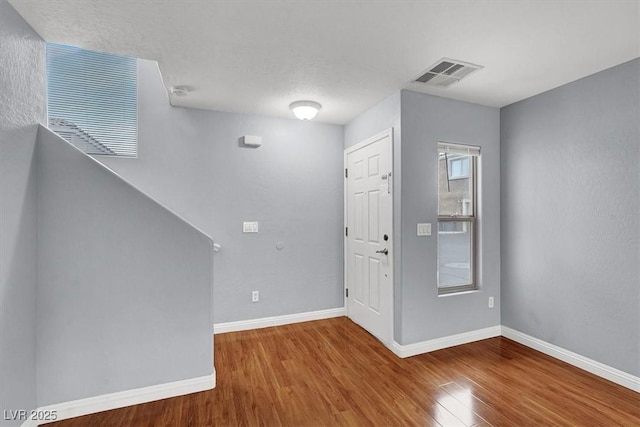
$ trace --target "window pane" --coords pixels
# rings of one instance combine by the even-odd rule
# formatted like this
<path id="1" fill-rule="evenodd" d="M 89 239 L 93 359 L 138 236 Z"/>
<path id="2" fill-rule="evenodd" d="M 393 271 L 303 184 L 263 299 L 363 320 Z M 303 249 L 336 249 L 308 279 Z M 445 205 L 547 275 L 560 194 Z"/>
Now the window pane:
<path id="1" fill-rule="evenodd" d="M 472 156 L 461 156 L 457 155 L 453 157 L 440 154 L 438 162 L 438 193 L 439 199 L 438 210 L 438 214 L 444 216 L 450 215 L 469 216 L 473 216 L 473 183 L 471 170 Z"/>
<path id="2" fill-rule="evenodd" d="M 449 174 L 450 178 L 458 177 L 462 176 L 462 159 L 456 159 L 450 161 L 450 169 Z"/>
<path id="3" fill-rule="evenodd" d="M 466 158 L 460 159 L 461 166 L 461 170 L 460 177 L 468 177 L 469 175 L 469 167 L 470 159 L 471 158 L 467 157 Z"/>
<path id="4" fill-rule="evenodd" d="M 90 154 L 103 154 L 132 157 L 136 157 L 137 133 L 137 60 L 133 58 L 90 51 L 75 47 L 51 43 L 46 44 L 49 128 L 80 149 Z"/>
<path id="5" fill-rule="evenodd" d="M 438 224 L 438 284 L 439 288 L 455 287 L 473 284 L 472 276 L 473 244 L 473 225 L 472 221 L 452 221 L 440 220 Z"/>

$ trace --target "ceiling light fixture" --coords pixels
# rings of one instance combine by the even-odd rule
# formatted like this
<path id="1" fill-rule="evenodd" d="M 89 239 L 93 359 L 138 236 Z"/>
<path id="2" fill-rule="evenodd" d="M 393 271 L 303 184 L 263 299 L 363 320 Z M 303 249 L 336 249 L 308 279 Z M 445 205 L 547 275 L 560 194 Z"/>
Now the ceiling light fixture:
<path id="1" fill-rule="evenodd" d="M 290 104 L 290 108 L 294 114 L 298 119 L 307 121 L 313 119 L 321 108 L 321 106 L 319 103 L 312 101 L 297 101 Z"/>

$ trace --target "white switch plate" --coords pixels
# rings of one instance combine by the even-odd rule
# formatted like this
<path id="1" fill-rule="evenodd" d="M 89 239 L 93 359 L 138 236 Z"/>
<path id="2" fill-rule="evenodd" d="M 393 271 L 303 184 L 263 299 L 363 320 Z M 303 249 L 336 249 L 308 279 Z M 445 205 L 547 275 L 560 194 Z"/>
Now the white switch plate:
<path id="1" fill-rule="evenodd" d="M 418 223 L 417 226 L 417 235 L 420 236 L 430 236 L 431 234 L 431 223 Z"/>
<path id="2" fill-rule="evenodd" d="M 494 308 L 494 297 L 489 297 L 488 302 L 488 307 L 490 308 Z"/>
<path id="3" fill-rule="evenodd" d="M 258 227 L 258 222 L 243 222 L 243 233 L 258 233 L 259 225 Z"/>
<path id="4" fill-rule="evenodd" d="M 259 291 L 252 291 L 252 302 L 259 302 Z"/>

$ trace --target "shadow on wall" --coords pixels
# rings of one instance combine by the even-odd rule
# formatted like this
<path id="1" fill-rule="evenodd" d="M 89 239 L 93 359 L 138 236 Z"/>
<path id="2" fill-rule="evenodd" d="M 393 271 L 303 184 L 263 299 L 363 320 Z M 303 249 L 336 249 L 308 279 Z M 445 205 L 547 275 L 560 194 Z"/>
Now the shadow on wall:
<path id="1" fill-rule="evenodd" d="M 37 126 L 15 127 L 8 130 L 3 119 L 1 134 L 0 151 L 0 233 L 1 237 L 0 260 L 0 337 L 0 409 L 7 410 L 19 408 L 30 409 L 36 405 L 36 334 L 37 250 L 36 229 L 37 225 L 36 208 L 35 141 Z M 9 425 L 10 421 L 1 420 L 2 425 Z"/>

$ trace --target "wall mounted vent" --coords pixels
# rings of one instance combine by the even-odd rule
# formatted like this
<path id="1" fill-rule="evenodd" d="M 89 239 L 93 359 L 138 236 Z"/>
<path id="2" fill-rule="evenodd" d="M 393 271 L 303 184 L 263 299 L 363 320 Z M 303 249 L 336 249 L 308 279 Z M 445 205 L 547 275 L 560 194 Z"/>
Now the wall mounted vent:
<path id="1" fill-rule="evenodd" d="M 451 59 L 444 58 L 428 68 L 428 71 L 416 79 L 415 82 L 424 84 L 428 86 L 446 88 L 453 84 L 458 82 L 478 70 L 483 68 L 482 66 Z"/>

